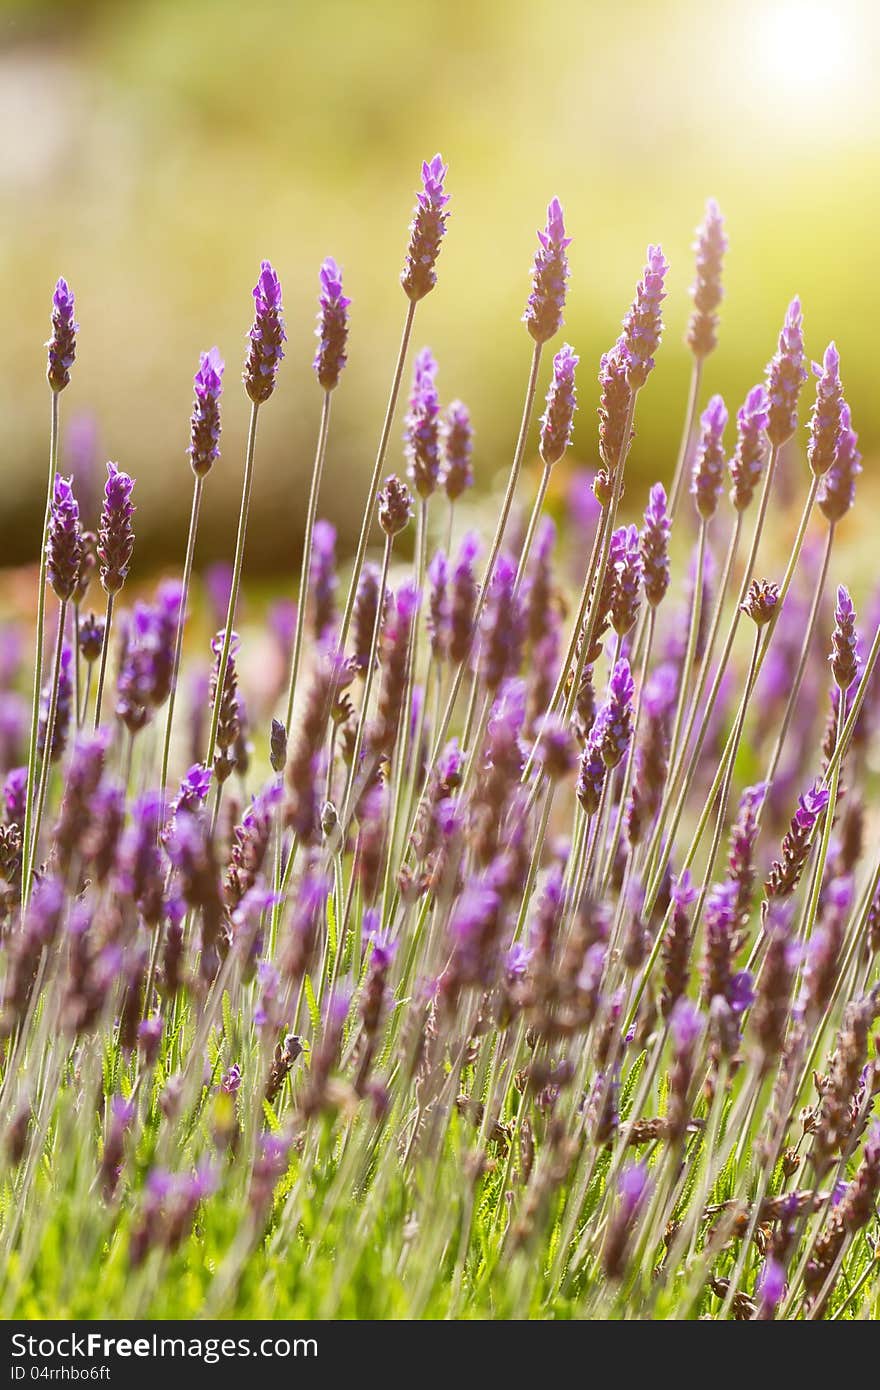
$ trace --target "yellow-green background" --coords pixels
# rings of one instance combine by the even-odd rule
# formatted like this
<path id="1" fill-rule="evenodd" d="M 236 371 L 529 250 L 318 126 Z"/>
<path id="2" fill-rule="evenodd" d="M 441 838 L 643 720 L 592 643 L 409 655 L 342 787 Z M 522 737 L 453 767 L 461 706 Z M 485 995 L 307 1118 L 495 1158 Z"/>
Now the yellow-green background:
<path id="1" fill-rule="evenodd" d="M 855 419 L 869 457 L 878 437 L 878 98 L 873 80 L 880 20 L 872 0 L 820 4 L 752 3 L 442 0 L 0 0 L 0 560 L 19 563 L 33 554 L 43 485 L 47 412 L 43 351 L 53 279 L 63 272 L 75 288 L 82 335 L 74 379 L 63 400 L 65 419 L 89 409 L 100 419 L 100 450 L 137 474 L 141 560 L 172 563 L 182 543 L 190 484 L 185 456 L 192 377 L 199 350 L 217 342 L 228 361 L 223 456 L 210 482 L 201 561 L 231 551 L 247 406 L 238 379 L 258 259 L 270 255 L 283 278 L 289 341 L 276 396 L 263 413 L 248 566 L 285 567 L 295 555 L 320 401 L 310 371 L 317 265 L 330 252 L 341 262 L 353 301 L 349 367 L 335 405 L 324 510 L 351 536 L 371 461 L 405 303 L 397 282 L 420 160 L 440 148 L 450 165 L 451 218 L 436 290 L 418 311 L 415 344 L 430 343 L 439 358 L 441 392 L 470 402 L 477 430 L 476 470 L 482 486 L 497 481 L 512 447 L 531 344 L 520 322 L 536 228 L 550 194 L 561 196 L 572 236 L 570 301 L 564 334 L 583 356 L 575 464 L 595 460 L 595 370 L 632 294 L 648 240 L 661 242 L 671 262 L 666 341 L 641 409 L 634 467 L 646 478 L 671 472 L 689 363 L 682 341 L 692 271 L 691 238 L 707 194 L 720 199 L 730 234 L 721 348 L 709 365 L 708 382 L 736 402 L 763 370 L 789 296 L 801 292 L 812 355 L 836 336 Z M 397 424 L 391 463 L 400 463 Z"/>

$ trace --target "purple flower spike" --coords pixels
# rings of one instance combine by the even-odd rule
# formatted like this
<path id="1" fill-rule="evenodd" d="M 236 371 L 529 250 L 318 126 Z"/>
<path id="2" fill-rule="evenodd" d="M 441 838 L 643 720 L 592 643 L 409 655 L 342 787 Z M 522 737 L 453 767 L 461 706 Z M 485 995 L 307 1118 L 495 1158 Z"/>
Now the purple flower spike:
<path id="1" fill-rule="evenodd" d="M 567 248 L 572 240 L 565 235 L 563 211 L 558 199 L 554 198 L 548 206 L 546 229 L 538 232 L 539 246 L 535 256 L 531 290 L 523 317 L 530 334 L 536 342 L 543 343 L 552 338 L 562 326 L 568 276 Z"/>
<path id="2" fill-rule="evenodd" d="M 472 466 L 473 432 L 470 415 L 467 406 L 456 400 L 448 405 L 443 430 L 443 451 L 444 455 L 441 481 L 449 501 L 454 502 L 468 489 L 473 486 L 474 479 Z"/>
<path id="3" fill-rule="evenodd" d="M 763 385 L 757 385 L 751 389 L 737 415 L 737 442 L 735 452 L 729 464 L 732 485 L 730 493 L 731 502 L 737 511 L 744 511 L 750 503 L 765 466 L 767 455 L 766 434 L 770 417 L 770 401 Z"/>
<path id="4" fill-rule="evenodd" d="M 696 358 L 705 358 L 717 345 L 717 309 L 723 297 L 722 277 L 722 263 L 728 244 L 724 229 L 724 221 L 717 203 L 711 198 L 707 204 L 704 220 L 697 230 L 697 237 L 693 247 L 696 254 L 696 280 L 690 291 L 695 306 L 689 322 L 686 340 Z"/>
<path id="5" fill-rule="evenodd" d="M 649 502 L 644 514 L 644 525 L 640 538 L 645 594 L 648 604 L 655 608 L 665 596 L 670 582 L 669 543 L 671 524 L 668 514 L 666 493 L 662 483 L 652 485 L 649 496 Z"/>
<path id="6" fill-rule="evenodd" d="M 778 349 L 767 368 L 767 391 L 769 399 L 769 416 L 767 431 L 771 443 L 778 448 L 794 434 L 797 427 L 797 407 L 800 390 L 808 375 L 804 360 L 803 319 L 799 298 L 795 298 L 789 306 L 780 335 Z"/>
<path id="7" fill-rule="evenodd" d="M 400 282 L 409 299 L 414 303 L 426 296 L 437 284 L 436 265 L 449 214 L 445 209 L 450 199 L 443 189 L 447 168 L 438 152 L 430 162 L 424 162 L 422 166 L 422 191 L 418 193 L 416 206 L 410 228 L 410 238 Z"/>
<path id="8" fill-rule="evenodd" d="M 848 591 L 844 586 L 839 586 L 837 593 L 837 602 L 830 660 L 832 674 L 838 689 L 845 694 L 857 679 L 859 671 L 858 639 L 855 626 L 855 609 Z"/>
<path id="9" fill-rule="evenodd" d="M 766 1259 L 759 1275 L 757 1289 L 759 1300 L 759 1317 L 764 1319 L 771 1318 L 783 1297 L 786 1285 L 785 1267 L 777 1260 L 771 1256 Z"/>
<path id="10" fill-rule="evenodd" d="M 412 518 L 412 497 L 407 486 L 395 475 L 390 475 L 379 492 L 377 502 L 377 512 L 380 525 L 387 537 L 394 537 L 406 528 Z"/>
<path id="11" fill-rule="evenodd" d="M 559 461 L 570 444 L 577 396 L 575 385 L 575 372 L 579 359 L 570 346 L 566 343 L 554 357 L 552 378 L 546 400 L 546 409 L 541 421 L 540 451 L 544 463 L 549 466 Z"/>
<path id="12" fill-rule="evenodd" d="M 627 753 L 632 735 L 634 685 L 629 663 L 625 658 L 615 664 L 609 684 L 608 700 L 600 714 L 602 743 L 601 748 L 603 760 L 609 769 L 615 767 Z"/>
<path id="13" fill-rule="evenodd" d="M 56 764 L 62 757 L 67 745 L 72 711 L 73 693 L 73 654 L 71 648 L 66 645 L 62 648 L 59 672 L 55 720 L 50 751 L 50 761 Z M 42 692 L 38 730 L 38 751 L 42 755 L 45 748 L 50 698 L 50 692 L 47 688 Z"/>
<path id="14" fill-rule="evenodd" d="M 614 531 L 611 543 L 610 560 L 613 567 L 614 579 L 610 607 L 610 616 L 613 629 L 620 637 L 630 631 L 635 624 L 638 615 L 643 575 L 640 536 L 635 524 Z"/>
<path id="15" fill-rule="evenodd" d="M 848 405 L 843 402 L 840 413 L 840 430 L 834 462 L 821 477 L 818 498 L 820 508 L 828 521 L 834 525 L 843 518 L 854 503 L 856 478 L 861 472 L 861 455 L 858 449 L 858 435 L 851 427 L 851 413 Z"/>
<path id="16" fill-rule="evenodd" d="M 116 594 L 121 590 L 129 571 L 134 541 L 132 518 L 135 509 L 131 499 L 135 481 L 112 461 L 107 463 L 108 476 L 105 488 L 98 537 L 97 553 L 101 564 L 100 576 L 103 587 L 108 594 Z"/>
<path id="17" fill-rule="evenodd" d="M 675 1051 L 680 1055 L 690 1054 L 703 1032 L 704 1026 L 703 1016 L 697 1006 L 688 997 L 680 997 L 670 1013 L 670 1033 Z"/>
<path id="18" fill-rule="evenodd" d="M 254 404 L 259 405 L 268 401 L 274 391 L 278 367 L 284 355 L 283 344 L 286 339 L 282 314 L 282 292 L 279 279 L 269 261 L 263 260 L 260 275 L 253 291 L 255 306 L 254 322 L 249 334 L 250 345 L 243 374 L 243 379 L 248 396 Z"/>
<path id="19" fill-rule="evenodd" d="M 65 602 L 73 596 L 77 586 L 83 550 L 82 533 L 79 516 L 79 507 L 73 492 L 72 478 L 64 478 L 56 473 L 47 534 L 47 577 L 59 601 Z"/>
<path id="20" fill-rule="evenodd" d="M 437 364 L 430 349 L 425 347 L 418 354 L 415 361 L 413 381 L 405 430 L 405 445 L 408 462 L 408 474 L 419 496 L 425 500 L 435 491 L 439 483 L 441 466 L 440 411 L 436 382 Z"/>
<path id="21" fill-rule="evenodd" d="M 597 719 L 588 737 L 581 759 L 576 787 L 576 794 L 581 807 L 588 816 L 595 814 L 599 807 L 606 776 L 606 768 L 602 753 L 602 728 L 601 721 Z"/>
<path id="22" fill-rule="evenodd" d="M 648 249 L 646 266 L 642 278 L 637 287 L 634 300 L 623 322 L 623 339 L 628 356 L 627 379 L 631 390 L 638 390 L 644 385 L 655 364 L 653 356 L 659 345 L 663 329 L 660 305 L 666 296 L 665 281 L 668 265 L 659 246 L 650 245 Z"/>
<path id="23" fill-rule="evenodd" d="M 76 352 L 76 335 L 79 325 L 74 321 L 75 297 L 64 278 L 59 278 L 55 287 L 51 319 L 52 333 L 50 339 L 46 345 L 48 352 L 47 379 L 53 392 L 60 392 L 68 385 L 70 378 L 70 369 L 74 361 Z"/>
<path id="24" fill-rule="evenodd" d="M 701 417 L 701 436 L 693 468 L 691 488 L 697 510 L 704 520 L 709 521 L 715 514 L 723 485 L 725 459 L 723 437 L 728 419 L 728 413 L 721 395 L 714 395 Z"/>
<path id="25" fill-rule="evenodd" d="M 506 677 L 515 675 L 520 665 L 524 635 L 523 612 L 515 589 L 516 567 L 508 556 L 500 555 L 491 579 L 481 622 L 482 641 L 480 648 L 481 674 L 487 690 L 495 693 Z"/>
<path id="26" fill-rule="evenodd" d="M 200 366 L 194 377 L 194 402 L 191 420 L 191 443 L 188 451 L 193 472 L 200 478 L 208 474 L 219 456 L 219 443 L 221 430 L 220 413 L 220 402 L 224 364 L 216 346 L 200 355 Z"/>
<path id="27" fill-rule="evenodd" d="M 346 347 L 348 332 L 348 311 L 351 301 L 343 294 L 341 271 L 334 259 L 329 257 L 324 260 L 319 273 L 320 286 L 318 325 L 315 333 L 320 343 L 312 364 L 319 382 L 325 391 L 332 391 L 337 385 L 347 360 Z"/>
<path id="28" fill-rule="evenodd" d="M 602 356 L 600 363 L 599 380 L 601 391 L 598 411 L 600 452 L 606 468 L 613 474 L 632 440 L 633 431 L 625 441 L 624 436 L 632 392 L 628 379 L 629 354 L 622 336 L 609 351 Z"/>
<path id="29" fill-rule="evenodd" d="M 840 375 L 840 360 L 836 345 L 832 342 L 826 349 L 822 365 L 813 363 L 813 371 L 817 378 L 816 398 L 810 420 L 810 434 L 807 453 L 811 469 L 816 477 L 821 477 L 835 465 L 841 430 L 841 416 L 844 403 Z"/>

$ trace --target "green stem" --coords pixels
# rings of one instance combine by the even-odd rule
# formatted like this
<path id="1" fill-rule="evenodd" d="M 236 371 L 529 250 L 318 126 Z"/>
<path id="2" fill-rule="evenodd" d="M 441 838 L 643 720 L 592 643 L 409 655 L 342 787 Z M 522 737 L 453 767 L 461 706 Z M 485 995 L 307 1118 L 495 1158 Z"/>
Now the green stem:
<path id="1" fill-rule="evenodd" d="M 115 595 L 109 592 L 107 596 L 104 631 L 101 651 L 96 699 L 94 725 L 95 730 L 99 729 L 104 688 L 113 614 Z"/>
<path id="2" fill-rule="evenodd" d="M 297 612 L 294 643 L 291 664 L 285 727 L 289 731 L 291 727 L 296 686 L 301 656 L 304 629 L 306 623 L 312 541 L 327 444 L 332 396 L 330 391 L 324 391 L 316 454 L 312 473 L 304 534 L 299 587 L 297 598 Z"/>

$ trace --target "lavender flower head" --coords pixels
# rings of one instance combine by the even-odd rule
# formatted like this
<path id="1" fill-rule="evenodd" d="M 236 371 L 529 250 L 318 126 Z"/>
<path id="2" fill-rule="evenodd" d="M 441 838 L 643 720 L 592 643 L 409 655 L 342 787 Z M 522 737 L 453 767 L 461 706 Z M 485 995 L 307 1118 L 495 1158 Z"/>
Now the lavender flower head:
<path id="1" fill-rule="evenodd" d="M 552 379 L 546 399 L 546 409 L 541 421 L 540 452 L 545 465 L 551 466 L 561 459 L 571 442 L 573 421 L 576 405 L 575 370 L 580 360 L 568 344 L 564 344 L 554 358 Z"/>
<path id="2" fill-rule="evenodd" d="M 666 493 L 662 484 L 656 483 L 651 487 L 648 505 L 644 514 L 644 524 L 640 538 L 645 596 L 649 605 L 654 608 L 661 602 L 667 591 L 670 582 L 669 543 L 671 524 L 668 514 Z"/>
<path id="3" fill-rule="evenodd" d="M 769 400 L 769 413 L 767 433 L 771 443 L 778 448 L 794 434 L 797 427 L 797 407 L 800 390 L 808 375 L 804 360 L 803 322 L 800 301 L 796 296 L 789 305 L 779 339 L 778 349 L 767 368 L 767 392 Z"/>
<path id="4" fill-rule="evenodd" d="M 844 403 L 840 375 L 840 360 L 836 345 L 832 342 L 826 349 L 822 364 L 813 363 L 813 371 L 817 379 L 816 397 L 810 420 L 810 434 L 807 453 L 811 470 L 817 478 L 823 476 L 835 464 L 841 429 L 841 414 Z"/>
<path id="5" fill-rule="evenodd" d="M 62 649 L 59 669 L 55 719 L 49 756 L 52 763 L 58 762 L 66 750 L 72 712 L 73 692 L 73 651 L 66 643 Z M 50 691 L 47 686 L 42 693 L 38 731 L 38 751 L 42 755 L 45 749 L 50 698 Z"/>
<path id="6" fill-rule="evenodd" d="M 837 593 L 837 604 L 835 612 L 835 624 L 832 636 L 832 651 L 829 659 L 833 676 L 838 689 L 845 694 L 856 680 L 859 672 L 858 638 L 855 626 L 856 615 L 854 605 L 848 591 L 844 586 L 839 586 Z"/>
<path id="7" fill-rule="evenodd" d="M 724 231 L 724 221 L 717 203 L 713 198 L 708 200 L 704 219 L 699 227 L 693 248 L 696 253 L 696 280 L 690 291 L 695 305 L 689 322 L 686 340 L 696 358 L 705 358 L 717 345 L 717 309 L 723 297 L 722 278 L 722 260 L 728 246 L 728 241 Z"/>
<path id="8" fill-rule="evenodd" d="M 617 529 L 612 536 L 609 559 L 613 568 L 614 580 L 611 596 L 610 615 L 612 628 L 621 637 L 631 630 L 635 623 L 638 615 L 643 574 L 640 537 L 635 524 Z"/>
<path id="9" fill-rule="evenodd" d="M 348 332 L 348 311 L 351 301 L 343 293 L 341 270 L 333 258 L 328 256 L 322 264 L 319 274 L 321 288 L 319 298 L 318 326 L 315 332 L 319 345 L 312 365 L 320 385 L 328 392 L 336 388 L 347 360 L 346 347 Z"/>
<path id="10" fill-rule="evenodd" d="M 77 586 L 83 549 L 78 504 L 73 492 L 72 479 L 55 474 L 47 537 L 46 566 L 47 577 L 60 602 L 66 602 L 73 596 Z"/>
<path id="11" fill-rule="evenodd" d="M 779 589 L 777 585 L 765 580 L 760 581 L 753 579 L 749 587 L 746 599 L 740 606 L 741 611 L 751 618 L 757 627 L 762 627 L 768 624 L 773 618 L 779 603 Z"/>
<path id="12" fill-rule="evenodd" d="M 613 475 L 633 437 L 632 429 L 628 439 L 624 439 L 632 393 L 628 378 L 629 355 L 625 341 L 622 336 L 609 351 L 603 355 L 600 361 L 599 381 L 600 385 L 600 403 L 598 408 L 600 453 L 606 468 Z"/>
<path id="13" fill-rule="evenodd" d="M 431 161 L 422 163 L 422 191 L 418 193 L 416 206 L 410 228 L 410 238 L 400 282 L 409 299 L 416 304 L 436 286 L 436 265 L 449 214 L 445 210 L 450 198 L 443 189 L 448 166 L 443 164 L 442 157 L 438 152 Z"/>
<path id="14" fill-rule="evenodd" d="M 197 477 L 206 477 L 219 456 L 219 443 L 221 431 L 220 408 L 224 363 L 216 346 L 200 355 L 200 364 L 194 378 L 194 401 L 191 422 L 191 440 L 188 452 L 192 468 Z"/>
<path id="15" fill-rule="evenodd" d="M 250 345 L 243 374 L 243 379 L 248 396 L 255 405 L 264 404 L 271 396 L 275 387 L 277 371 L 284 354 L 283 344 L 286 339 L 282 314 L 282 292 L 279 279 L 270 262 L 264 259 L 253 294 L 255 309 L 254 323 L 249 332 Z"/>
<path id="16" fill-rule="evenodd" d="M 691 488 L 697 510 L 703 520 L 709 521 L 716 512 L 723 485 L 725 459 L 723 437 L 728 419 L 728 413 L 721 395 L 714 395 L 701 417 L 701 436 L 693 468 Z"/>
<path id="17" fill-rule="evenodd" d="M 448 406 L 442 431 L 443 459 L 441 482 L 450 502 L 456 501 L 474 482 L 472 463 L 473 435 L 470 413 L 466 405 L 456 399 Z"/>
<path id="18" fill-rule="evenodd" d="M 767 455 L 766 435 L 770 418 L 770 400 L 763 385 L 756 385 L 749 392 L 737 415 L 737 441 L 734 454 L 729 463 L 729 468 L 732 485 L 730 493 L 731 502 L 737 511 L 744 511 L 750 503 L 763 471 Z"/>
<path id="19" fill-rule="evenodd" d="M 548 206 L 546 229 L 538 232 L 539 246 L 535 256 L 531 289 L 523 318 L 532 337 L 537 343 L 543 343 L 554 337 L 562 325 L 568 275 L 567 248 L 572 240 L 565 235 L 563 208 L 555 197 Z"/>
<path id="20" fill-rule="evenodd" d="M 519 668 L 524 636 L 523 613 L 515 590 L 516 566 L 508 556 L 500 555 L 491 578 L 481 621 L 481 674 L 487 689 L 492 693 L 498 689 L 506 677 L 514 675 Z"/>
<path id="21" fill-rule="evenodd" d="M 74 319 L 75 297 L 63 277 L 58 280 L 53 294 L 51 322 L 52 331 L 50 339 L 46 345 L 48 352 L 47 379 L 53 392 L 60 392 L 68 385 L 70 378 L 70 369 L 74 361 L 76 352 L 76 335 L 79 326 Z"/>
<path id="22" fill-rule="evenodd" d="M 628 750 L 632 734 L 634 685 L 629 663 L 625 658 L 616 663 L 609 682 L 607 702 L 600 713 L 602 741 L 601 746 L 602 756 L 606 766 L 610 769 L 618 765 Z"/>
<path id="23" fill-rule="evenodd" d="M 435 383 L 437 364 L 430 349 L 425 347 L 418 354 L 415 361 L 413 381 L 405 430 L 405 445 L 408 462 L 408 474 L 419 496 L 425 500 L 437 489 L 441 467 L 441 450 L 439 398 Z"/>
<path id="24" fill-rule="evenodd" d="M 100 576 L 103 587 L 109 595 L 114 595 L 122 589 L 129 570 L 134 542 L 132 519 L 135 508 L 131 499 L 135 481 L 113 462 L 107 462 L 108 477 L 105 486 L 98 537 L 97 553 L 101 563 Z"/>
<path id="25" fill-rule="evenodd" d="M 642 279 L 638 284 L 634 300 L 623 322 L 623 339 L 627 354 L 627 381 L 632 390 L 638 390 L 644 385 L 655 364 L 653 356 L 659 345 L 663 329 L 660 305 L 666 296 L 665 281 L 668 265 L 659 246 L 650 245 L 647 251 L 647 261 Z"/>
<path id="26" fill-rule="evenodd" d="M 840 413 L 840 429 L 834 461 L 821 478 L 818 496 L 818 505 L 828 521 L 834 524 L 841 520 L 853 505 L 855 494 L 855 480 L 861 472 L 861 455 L 858 449 L 858 434 L 852 429 L 850 408 L 844 401 Z"/>
<path id="27" fill-rule="evenodd" d="M 403 531 L 410 522 L 412 514 L 412 496 L 407 486 L 395 475 L 390 475 L 379 492 L 377 502 L 378 519 L 382 529 L 388 537 L 393 537 Z"/>

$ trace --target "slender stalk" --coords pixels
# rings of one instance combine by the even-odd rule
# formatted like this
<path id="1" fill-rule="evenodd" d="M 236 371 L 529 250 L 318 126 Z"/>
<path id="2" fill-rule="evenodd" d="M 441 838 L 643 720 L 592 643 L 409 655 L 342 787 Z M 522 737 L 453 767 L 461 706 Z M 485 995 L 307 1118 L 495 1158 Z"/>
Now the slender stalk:
<path id="1" fill-rule="evenodd" d="M 56 721 L 59 679 L 67 611 L 67 600 L 60 602 L 58 618 L 58 626 L 51 677 L 50 695 L 47 713 L 39 788 L 29 851 L 25 848 L 23 852 L 26 864 L 26 873 L 29 881 L 33 874 L 36 863 L 38 844 L 51 766 Z"/>
<path id="2" fill-rule="evenodd" d="M 186 621 L 189 593 L 201 502 L 203 491 L 204 477 L 195 476 L 192 503 L 183 573 L 181 604 L 177 628 L 163 747 L 160 782 L 161 794 L 164 798 L 167 781 L 174 712 L 180 669 L 184 631 Z"/>
<path id="3" fill-rule="evenodd" d="M 345 609 L 340 630 L 339 643 L 340 649 L 344 648 L 352 617 L 357 590 L 364 562 L 386 455 L 412 330 L 416 306 L 415 301 L 408 301 L 407 312 L 376 456 L 361 527 Z"/>
<path id="4" fill-rule="evenodd" d="M 99 729 L 107 664 L 115 599 L 115 594 L 108 593 L 107 597 L 103 638 L 100 659 L 98 682 L 97 686 L 94 725 L 95 730 Z"/>
<path id="5" fill-rule="evenodd" d="M 697 410 L 702 379 L 703 359 L 695 356 L 690 377 L 684 427 L 681 439 L 670 491 L 669 514 L 671 522 L 675 518 L 682 493 L 682 486 L 686 473 L 687 456 Z"/>
<path id="6" fill-rule="evenodd" d="M 707 522 L 701 518 L 697 550 L 696 567 L 691 605 L 687 642 L 670 742 L 669 765 L 674 767 L 678 748 L 679 738 L 687 700 L 692 670 L 695 662 L 701 617 L 707 532 Z"/>
<path id="7" fill-rule="evenodd" d="M 28 754 L 25 813 L 22 843 L 25 855 L 32 836 L 33 804 L 36 775 L 40 702 L 42 687 L 43 653 L 45 634 L 45 615 L 47 560 L 47 540 L 54 481 L 57 470 L 59 435 L 59 392 L 50 390 L 50 433 L 47 490 L 41 539 L 38 587 L 34 674 Z M 30 874 L 24 874 L 22 880 L 22 905 L 26 906 L 30 892 Z"/>
<path id="8" fill-rule="evenodd" d="M 550 477 L 552 466 L 544 463 L 535 500 L 531 512 L 527 530 L 518 564 L 514 588 L 514 595 L 518 592 L 526 572 L 533 543 L 542 512 Z"/>
<path id="9" fill-rule="evenodd" d="M 329 428 L 332 392 L 324 391 L 317 446 L 310 487 L 304 533 L 299 588 L 297 596 L 297 611 L 295 633 L 290 673 L 285 725 L 287 731 L 291 728 L 296 685 L 298 676 L 307 611 L 312 541 L 324 464 Z"/>
<path id="10" fill-rule="evenodd" d="M 248 517 L 253 482 L 256 435 L 259 406 L 254 402 L 251 407 L 249 427 L 246 448 L 243 484 L 231 585 L 223 641 L 218 665 L 205 765 L 210 768 L 213 764 L 220 712 L 225 684 L 228 662 L 241 582 Z"/>

